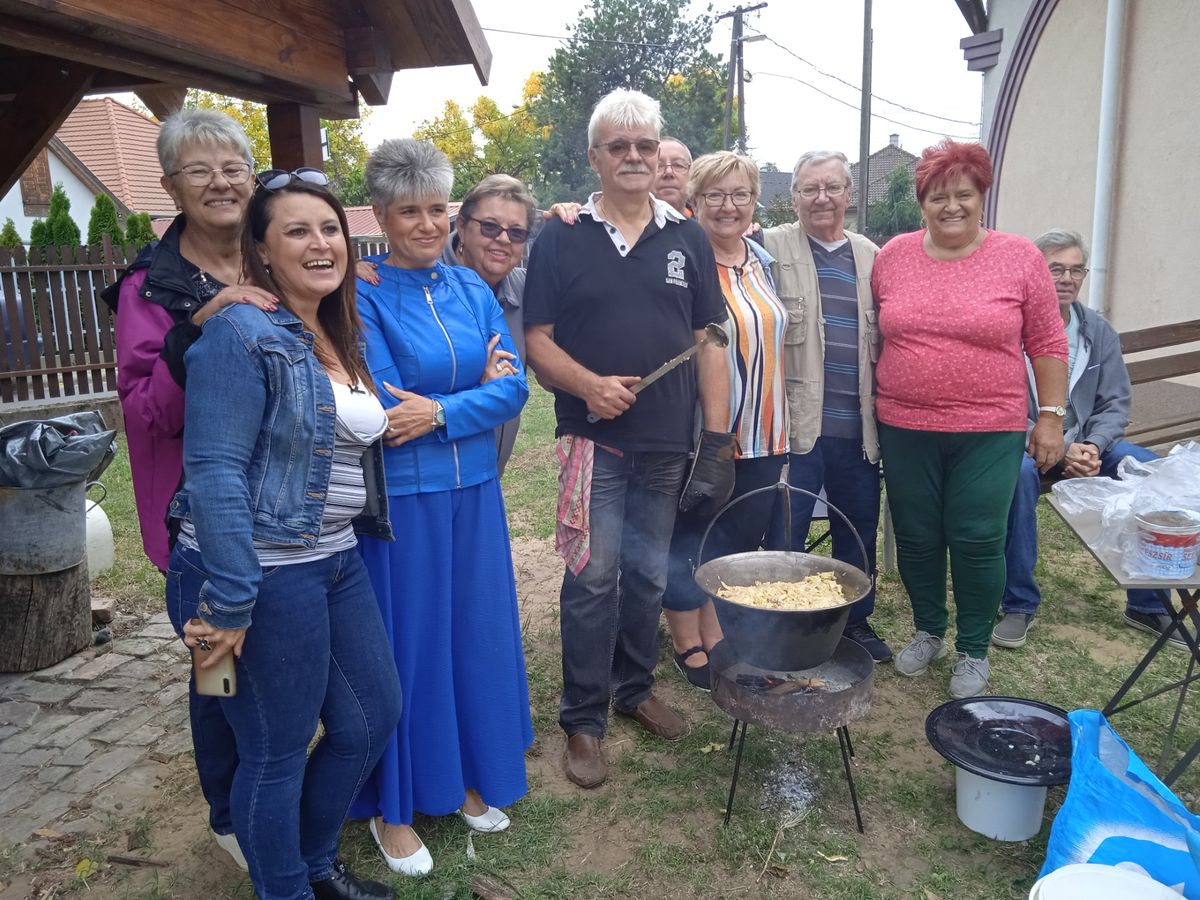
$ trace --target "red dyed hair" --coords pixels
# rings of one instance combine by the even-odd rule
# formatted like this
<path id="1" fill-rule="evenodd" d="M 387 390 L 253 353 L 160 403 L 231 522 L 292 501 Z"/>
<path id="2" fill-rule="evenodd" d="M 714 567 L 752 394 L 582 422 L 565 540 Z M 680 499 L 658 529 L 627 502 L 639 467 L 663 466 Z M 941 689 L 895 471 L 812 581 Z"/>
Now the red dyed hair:
<path id="1" fill-rule="evenodd" d="M 977 143 L 957 142 L 947 138 L 923 151 L 915 170 L 915 191 L 918 202 L 922 202 L 932 186 L 955 180 L 961 176 L 967 176 L 981 194 L 986 192 L 993 183 L 993 171 L 991 159 L 985 148 Z"/>

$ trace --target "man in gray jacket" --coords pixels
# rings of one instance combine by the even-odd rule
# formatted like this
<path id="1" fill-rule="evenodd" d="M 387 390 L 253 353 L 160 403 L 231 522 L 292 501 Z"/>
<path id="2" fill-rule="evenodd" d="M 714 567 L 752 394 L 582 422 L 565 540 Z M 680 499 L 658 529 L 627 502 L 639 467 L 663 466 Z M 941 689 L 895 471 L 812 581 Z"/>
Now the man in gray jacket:
<path id="1" fill-rule="evenodd" d="M 1064 460 L 1049 474 L 1058 478 L 1087 477 L 1116 477 L 1119 462 L 1129 455 L 1142 462 L 1155 458 L 1153 451 L 1122 440 L 1129 418 L 1131 387 L 1116 331 L 1096 312 L 1085 307 L 1076 300 L 1087 270 L 1088 250 L 1079 233 L 1054 228 L 1034 240 L 1043 253 L 1055 283 L 1069 347 L 1069 386 L 1064 418 Z M 1033 576 L 1037 555 L 1036 506 L 1040 491 L 1040 477 L 1032 459 L 1025 456 L 1009 517 L 1006 551 L 1007 581 L 1002 604 L 1003 616 L 993 631 L 992 644 L 1017 649 L 1025 644 L 1027 632 L 1040 604 L 1040 593 Z M 1158 635 L 1171 623 L 1166 611 L 1169 600 L 1166 590 L 1130 590 L 1124 619 L 1129 626 Z M 1030 422 L 1037 420 L 1037 399 L 1030 389 Z M 1187 647 L 1177 631 L 1169 639 L 1172 646 Z"/>

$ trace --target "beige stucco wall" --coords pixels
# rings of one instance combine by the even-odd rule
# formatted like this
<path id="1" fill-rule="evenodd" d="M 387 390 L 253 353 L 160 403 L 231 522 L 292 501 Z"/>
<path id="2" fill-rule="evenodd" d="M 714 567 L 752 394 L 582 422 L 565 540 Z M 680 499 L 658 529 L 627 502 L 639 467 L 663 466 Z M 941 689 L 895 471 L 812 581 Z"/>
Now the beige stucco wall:
<path id="1" fill-rule="evenodd" d="M 1200 136 L 1200 107 L 1188 99 L 1200 81 L 1200 2 L 1136 2 L 1128 2 L 1124 83 L 1121 105 L 1110 276 L 1109 319 L 1119 331 L 1200 318 L 1196 271 L 1200 248 L 1200 161 L 1195 150 Z M 1078 230 L 1091 242 L 1098 122 L 1106 4 L 1097 0 L 1060 0 L 1041 38 L 1021 90 L 994 196 L 998 228 L 1032 236 L 1058 224 Z"/>

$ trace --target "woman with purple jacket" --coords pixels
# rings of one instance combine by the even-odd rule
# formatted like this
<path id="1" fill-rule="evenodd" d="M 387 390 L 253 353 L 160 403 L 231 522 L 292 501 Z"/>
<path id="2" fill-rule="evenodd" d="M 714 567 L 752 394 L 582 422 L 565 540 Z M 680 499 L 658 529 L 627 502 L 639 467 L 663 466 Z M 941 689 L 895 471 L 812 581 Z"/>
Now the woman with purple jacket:
<path id="1" fill-rule="evenodd" d="M 161 239 L 149 245 L 102 297 L 116 315 L 115 327 L 119 394 L 124 418 L 136 504 L 146 555 L 161 572 L 167 569 L 170 551 L 166 512 L 182 476 L 185 368 L 182 355 L 200 335 L 202 322 L 231 303 L 251 303 L 272 312 L 278 305 L 270 293 L 242 282 L 243 261 L 239 245 L 241 220 L 253 191 L 252 158 L 245 132 L 228 116 L 211 110 L 187 109 L 163 121 L 157 143 L 164 187 L 181 211 Z M 193 685 L 190 696 L 191 725 L 199 780 L 210 809 L 210 825 L 217 841 L 244 870 L 247 865 L 235 839 L 229 808 L 229 791 L 238 758 L 232 733 L 216 698 L 197 696 Z"/>

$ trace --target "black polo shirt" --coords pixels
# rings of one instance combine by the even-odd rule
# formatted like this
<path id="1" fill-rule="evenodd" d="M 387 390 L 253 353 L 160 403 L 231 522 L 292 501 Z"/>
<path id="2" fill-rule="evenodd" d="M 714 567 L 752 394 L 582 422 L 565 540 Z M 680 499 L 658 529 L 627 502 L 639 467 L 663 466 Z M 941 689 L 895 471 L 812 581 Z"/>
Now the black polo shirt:
<path id="1" fill-rule="evenodd" d="M 616 247 L 606 225 L 583 214 L 572 227 L 552 218 L 543 228 L 532 251 L 524 293 L 525 325 L 554 324 L 554 342 L 578 363 L 599 375 L 646 375 L 694 343 L 694 331 L 728 317 L 711 246 L 701 227 L 691 220 L 676 221 L 668 217 L 661 229 L 652 218 L 639 240 L 624 256 Z M 697 391 L 695 364 L 686 362 L 639 394 L 637 402 L 618 418 L 588 424 L 586 402 L 563 391 L 556 391 L 557 435 L 581 435 L 607 446 L 633 451 L 691 451 Z"/>

